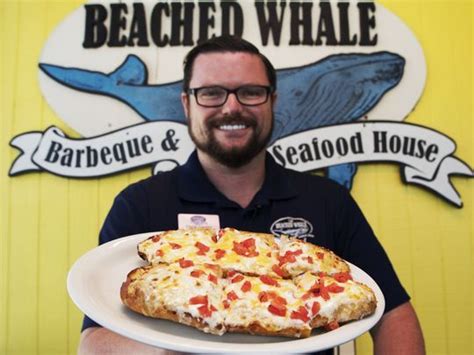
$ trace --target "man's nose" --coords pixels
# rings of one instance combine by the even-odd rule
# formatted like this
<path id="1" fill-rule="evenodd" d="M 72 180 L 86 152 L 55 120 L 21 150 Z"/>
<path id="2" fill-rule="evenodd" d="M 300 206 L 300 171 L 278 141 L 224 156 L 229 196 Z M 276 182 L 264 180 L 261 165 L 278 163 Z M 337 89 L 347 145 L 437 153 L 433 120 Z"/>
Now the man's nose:
<path id="1" fill-rule="evenodd" d="M 240 112 L 242 109 L 242 104 L 239 102 L 235 93 L 229 93 L 227 100 L 224 104 L 222 108 L 223 113 L 227 114 L 231 114 L 236 112 Z"/>

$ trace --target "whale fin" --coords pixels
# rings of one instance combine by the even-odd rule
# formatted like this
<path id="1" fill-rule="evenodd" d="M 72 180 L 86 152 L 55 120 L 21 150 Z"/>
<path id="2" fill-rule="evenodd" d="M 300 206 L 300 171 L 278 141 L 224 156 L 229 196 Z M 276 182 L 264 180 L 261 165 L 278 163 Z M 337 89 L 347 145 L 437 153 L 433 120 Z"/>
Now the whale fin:
<path id="1" fill-rule="evenodd" d="M 70 68 L 47 64 L 40 63 L 39 66 L 43 72 L 54 80 L 61 84 L 74 89 L 94 93 L 103 92 L 108 85 L 110 80 L 108 76 L 102 73 L 74 68 Z"/>

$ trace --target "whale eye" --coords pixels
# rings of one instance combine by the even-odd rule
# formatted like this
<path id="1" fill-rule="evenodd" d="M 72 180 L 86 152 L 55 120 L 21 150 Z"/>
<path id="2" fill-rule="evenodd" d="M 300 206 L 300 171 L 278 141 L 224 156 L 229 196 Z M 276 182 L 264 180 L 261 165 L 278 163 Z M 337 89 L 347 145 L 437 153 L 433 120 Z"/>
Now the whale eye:
<path id="1" fill-rule="evenodd" d="M 298 90 L 294 91 L 294 96 L 298 97 L 302 95 L 303 93 L 303 91 L 301 90 Z"/>

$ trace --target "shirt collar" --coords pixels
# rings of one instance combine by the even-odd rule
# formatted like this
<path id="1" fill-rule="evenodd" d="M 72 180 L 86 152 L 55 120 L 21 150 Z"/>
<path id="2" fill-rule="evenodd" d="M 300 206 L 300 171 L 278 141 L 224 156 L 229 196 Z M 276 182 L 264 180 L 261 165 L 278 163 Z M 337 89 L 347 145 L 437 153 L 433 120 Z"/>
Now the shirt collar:
<path id="1" fill-rule="evenodd" d="M 178 182 L 178 194 L 180 198 L 190 201 L 208 203 L 216 203 L 223 206 L 235 207 L 239 205 L 234 202 L 229 200 L 219 191 L 215 187 L 209 180 L 200 163 L 195 150 L 190 156 L 185 164 L 179 167 Z M 271 155 L 267 153 L 265 163 L 266 167 L 265 174 L 265 179 L 261 189 L 257 193 L 250 205 L 265 204 L 270 200 L 278 200 L 287 199 L 296 196 L 298 193 L 295 187 L 291 182 L 291 177 L 288 173 L 288 171 L 276 163 Z"/>

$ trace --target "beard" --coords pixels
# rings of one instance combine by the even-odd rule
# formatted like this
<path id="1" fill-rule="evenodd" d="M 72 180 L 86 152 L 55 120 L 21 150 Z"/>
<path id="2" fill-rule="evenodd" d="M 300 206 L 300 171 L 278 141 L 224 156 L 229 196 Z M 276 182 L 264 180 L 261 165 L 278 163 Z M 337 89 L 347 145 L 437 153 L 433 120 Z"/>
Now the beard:
<path id="1" fill-rule="evenodd" d="M 188 122 L 188 131 L 192 140 L 198 149 L 206 153 L 215 160 L 225 166 L 232 168 L 239 168 L 247 164 L 265 148 L 269 142 L 273 131 L 273 114 L 271 118 L 271 126 L 269 132 L 264 136 L 260 138 L 260 130 L 255 119 L 240 115 L 222 117 L 213 117 L 208 119 L 205 123 L 205 132 L 206 138 L 200 141 L 195 135 L 193 131 L 191 122 Z M 239 125 L 241 124 L 248 126 L 252 131 L 251 135 L 246 145 L 242 147 L 236 147 L 226 148 L 218 142 L 214 133 L 214 129 L 218 129 L 220 125 Z"/>

